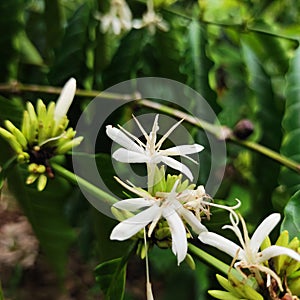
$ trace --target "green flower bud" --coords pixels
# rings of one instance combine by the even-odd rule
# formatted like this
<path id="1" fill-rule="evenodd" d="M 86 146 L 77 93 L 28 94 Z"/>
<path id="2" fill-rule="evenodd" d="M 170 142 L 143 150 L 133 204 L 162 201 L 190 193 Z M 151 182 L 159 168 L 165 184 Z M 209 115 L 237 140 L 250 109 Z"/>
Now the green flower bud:
<path id="1" fill-rule="evenodd" d="M 47 182 L 47 176 L 42 174 L 42 175 L 39 176 L 37 186 L 38 191 L 43 191 L 46 186 Z"/>
<path id="2" fill-rule="evenodd" d="M 17 157 L 17 160 L 20 164 L 27 163 L 29 162 L 30 158 L 29 154 L 25 152 L 20 153 Z"/>
<path id="3" fill-rule="evenodd" d="M 38 165 L 35 163 L 31 163 L 28 167 L 28 172 L 33 173 L 37 173 L 37 171 Z"/>
<path id="4" fill-rule="evenodd" d="M 38 174 L 33 173 L 29 175 L 26 180 L 26 184 L 30 185 L 30 184 L 34 183 L 39 176 Z"/>

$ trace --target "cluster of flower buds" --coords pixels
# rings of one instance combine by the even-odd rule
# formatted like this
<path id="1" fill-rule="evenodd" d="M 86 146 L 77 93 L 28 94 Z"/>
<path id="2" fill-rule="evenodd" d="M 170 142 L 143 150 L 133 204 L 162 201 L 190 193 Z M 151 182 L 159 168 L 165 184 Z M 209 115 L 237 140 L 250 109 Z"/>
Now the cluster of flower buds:
<path id="1" fill-rule="evenodd" d="M 7 119 L 4 123 L 6 129 L 0 127 L 0 136 L 7 141 L 16 154 L 19 163 L 27 163 L 29 174 L 26 181 L 27 184 L 31 184 L 38 179 L 38 190 L 41 191 L 45 188 L 47 182 L 47 178 L 53 178 L 54 176 L 49 161 L 52 157 L 65 154 L 73 148 L 81 143 L 83 137 L 75 137 L 76 132 L 71 128 L 67 128 L 69 121 L 66 114 L 74 98 L 76 87 L 76 81 L 72 77 L 65 85 L 57 102 L 50 102 L 47 107 L 40 98 L 38 101 L 35 109 L 31 102 L 27 102 L 22 121 L 21 129 L 18 128 Z"/>
<path id="2" fill-rule="evenodd" d="M 208 293 L 216 299 L 231 300 L 247 299 L 248 300 L 264 300 L 263 296 L 258 292 L 256 290 L 253 286 L 253 281 L 249 279 L 248 280 L 242 279 L 238 279 L 230 273 L 228 275 L 228 279 L 220 275 L 216 275 L 217 279 L 220 284 L 226 291 L 216 290 L 210 290 Z"/>
<path id="3" fill-rule="evenodd" d="M 217 299 L 228 300 L 246 299 L 253 300 L 274 299 L 297 300 L 300 294 L 300 261 L 295 259 L 287 255 L 282 254 L 271 258 L 265 261 L 263 266 L 259 267 L 254 265 L 251 267 L 254 272 L 260 275 L 253 276 L 254 275 L 247 276 L 244 272 L 240 274 L 238 273 L 229 272 L 227 279 L 217 274 L 217 279 L 220 284 L 226 291 L 216 290 L 209 291 L 210 295 Z M 274 250 L 282 248 L 289 249 L 300 255 L 300 240 L 296 237 L 289 242 L 289 235 L 288 231 L 283 231 L 278 238 L 274 246 L 271 245 L 269 237 L 266 238 L 260 247 L 262 251 L 269 251 L 273 247 Z M 266 275 L 260 273 L 265 270 Z M 259 280 L 257 280 L 257 276 L 259 276 Z"/>
<path id="4" fill-rule="evenodd" d="M 284 294 L 292 294 L 294 298 L 295 295 L 300 296 L 300 261 L 295 260 L 285 255 L 281 255 L 273 258 L 268 262 L 269 266 L 273 268 L 275 272 L 280 278 L 283 284 L 284 290 L 285 288 Z M 295 236 L 290 242 L 289 238 L 289 234 L 286 230 L 281 233 L 274 245 L 288 248 L 300 254 L 300 243 L 299 239 Z M 269 290 L 271 295 L 278 294 L 278 287 L 275 282 L 272 282 Z M 270 246 L 270 242 L 268 238 L 265 243 L 266 248 Z"/>

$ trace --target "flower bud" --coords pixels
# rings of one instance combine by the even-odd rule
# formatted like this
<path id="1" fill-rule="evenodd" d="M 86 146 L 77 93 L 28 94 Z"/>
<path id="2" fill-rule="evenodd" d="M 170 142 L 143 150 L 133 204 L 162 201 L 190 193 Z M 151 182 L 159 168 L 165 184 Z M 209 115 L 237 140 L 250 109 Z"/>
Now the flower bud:
<path id="1" fill-rule="evenodd" d="M 234 136 L 242 140 L 244 140 L 248 138 L 253 132 L 254 130 L 254 126 L 252 122 L 250 120 L 246 119 L 241 119 L 235 126 L 233 132 Z"/>

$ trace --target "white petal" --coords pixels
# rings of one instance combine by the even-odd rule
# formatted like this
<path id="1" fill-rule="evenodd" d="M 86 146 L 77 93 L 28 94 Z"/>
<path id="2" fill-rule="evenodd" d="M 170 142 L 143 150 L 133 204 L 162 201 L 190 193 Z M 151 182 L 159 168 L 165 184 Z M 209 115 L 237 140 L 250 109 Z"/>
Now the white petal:
<path id="1" fill-rule="evenodd" d="M 135 29 L 140 29 L 144 26 L 144 22 L 142 20 L 138 19 L 134 19 L 132 22 L 132 27 Z"/>
<path id="2" fill-rule="evenodd" d="M 121 23 L 119 19 L 120 18 L 114 17 L 112 21 L 112 30 L 115 35 L 119 35 L 121 32 Z"/>
<path id="3" fill-rule="evenodd" d="M 129 163 L 145 163 L 149 160 L 147 156 L 143 154 L 132 151 L 122 148 L 120 148 L 113 153 L 112 157 L 116 160 L 120 162 Z"/>
<path id="4" fill-rule="evenodd" d="M 116 202 L 113 206 L 116 208 L 122 209 L 130 211 L 134 211 L 140 209 L 144 207 L 147 207 L 152 205 L 154 200 L 147 200 L 143 198 L 132 198 L 130 199 L 122 200 L 118 202 Z"/>
<path id="5" fill-rule="evenodd" d="M 181 215 L 192 228 L 194 232 L 198 234 L 198 235 L 203 232 L 207 232 L 208 231 L 206 227 L 202 224 L 192 212 L 188 210 L 183 207 L 176 211 Z"/>
<path id="6" fill-rule="evenodd" d="M 157 22 L 157 27 L 161 30 L 166 32 L 169 31 L 170 27 L 168 23 L 163 20 L 161 20 L 158 24 Z"/>
<path id="7" fill-rule="evenodd" d="M 112 21 L 110 16 L 108 15 L 106 15 L 102 17 L 101 20 L 101 31 L 102 33 L 106 33 L 108 31 L 111 24 L 111 20 Z"/>
<path id="8" fill-rule="evenodd" d="M 203 232 L 197 237 L 201 240 L 200 241 L 204 243 L 212 246 L 226 253 L 232 257 L 235 258 L 238 251 L 238 255 L 237 259 L 239 260 L 243 260 L 245 256 L 244 251 L 242 248 L 233 242 L 227 239 L 222 236 L 212 232 Z"/>
<path id="9" fill-rule="evenodd" d="M 291 249 L 284 247 L 274 245 L 264 249 L 262 252 L 258 253 L 258 259 L 257 263 L 261 263 L 266 261 L 273 257 L 275 257 L 281 255 L 286 255 L 298 261 L 300 261 L 300 254 Z"/>
<path id="10" fill-rule="evenodd" d="M 169 212 L 164 211 L 163 214 L 167 221 L 169 226 L 172 238 L 172 250 L 173 252 L 177 257 L 178 266 L 185 258 L 187 253 L 187 243 L 186 232 L 185 228 L 181 219 L 175 211 Z"/>
<path id="11" fill-rule="evenodd" d="M 163 162 L 170 167 L 179 171 L 188 177 L 188 178 L 191 182 L 193 180 L 193 176 L 189 168 L 185 166 L 185 165 L 170 157 L 162 156 L 161 159 L 162 163 Z"/>
<path id="12" fill-rule="evenodd" d="M 159 151 L 163 153 L 163 154 L 168 153 L 165 155 L 184 155 L 196 153 L 201 152 L 204 148 L 204 147 L 198 144 L 194 144 L 192 145 L 182 145 L 170 148 L 163 150 Z"/>
<path id="13" fill-rule="evenodd" d="M 116 226 L 113 230 L 110 236 L 110 239 L 115 240 L 125 240 L 131 237 L 137 233 L 148 224 L 153 220 L 157 218 L 157 217 L 160 213 L 161 209 L 158 205 L 154 205 L 132 217 L 123 221 Z"/>
<path id="14" fill-rule="evenodd" d="M 106 128 L 106 132 L 109 137 L 114 141 L 120 145 L 126 148 L 126 149 L 140 153 L 143 153 L 143 149 L 139 146 L 133 141 L 125 134 L 119 129 L 111 126 L 112 125 L 108 125 Z"/>
<path id="15" fill-rule="evenodd" d="M 156 149 L 159 150 L 163 143 L 169 136 L 183 121 L 183 119 L 181 120 L 172 126 L 162 137 L 158 142 L 156 145 Z M 153 26 L 154 30 L 155 33 L 155 26 Z"/>
<path id="16" fill-rule="evenodd" d="M 273 213 L 265 219 L 264 220 L 257 228 L 253 234 L 250 243 L 250 247 L 252 251 L 252 252 L 257 253 L 261 244 L 274 228 L 278 223 L 280 220 L 280 214 L 278 213 Z"/>
<path id="17" fill-rule="evenodd" d="M 61 118 L 67 115 L 68 110 L 72 103 L 76 90 L 76 81 L 74 78 L 70 78 L 64 86 L 58 99 L 56 102 L 55 110 L 54 114 L 54 118 L 57 124 L 61 119 Z"/>

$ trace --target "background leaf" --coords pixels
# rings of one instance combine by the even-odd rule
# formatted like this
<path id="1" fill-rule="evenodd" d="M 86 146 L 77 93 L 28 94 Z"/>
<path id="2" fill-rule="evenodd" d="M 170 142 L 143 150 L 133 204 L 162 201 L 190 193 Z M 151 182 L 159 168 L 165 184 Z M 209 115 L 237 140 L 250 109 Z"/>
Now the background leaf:
<path id="1" fill-rule="evenodd" d="M 296 237 L 300 238 L 300 220 L 299 216 L 300 212 L 300 191 L 297 191 L 291 198 L 287 204 L 284 210 L 284 219 L 281 226 L 281 231 L 286 230 L 288 231 L 291 238 Z"/>
<path id="2" fill-rule="evenodd" d="M 300 163 L 300 148 L 298 143 L 300 136 L 300 91 L 300 84 L 299 86 L 300 78 L 300 50 L 299 46 L 293 58 L 290 63 L 290 67 L 287 76 L 287 85 L 285 93 L 286 95 L 286 104 L 284 116 L 282 123 L 282 126 L 284 130 L 284 135 L 281 147 L 281 153 L 286 156 Z M 291 171 L 286 168 L 283 168 L 280 175 L 280 183 L 284 185 L 287 188 L 291 195 L 300 189 L 300 176 L 294 172 Z"/>
<path id="3" fill-rule="evenodd" d="M 97 266 L 95 269 L 96 280 L 99 284 L 101 288 L 105 295 L 105 299 L 108 300 L 120 299 L 121 300 L 124 298 L 126 271 L 127 262 L 121 258 L 117 258 L 103 263 Z"/>

